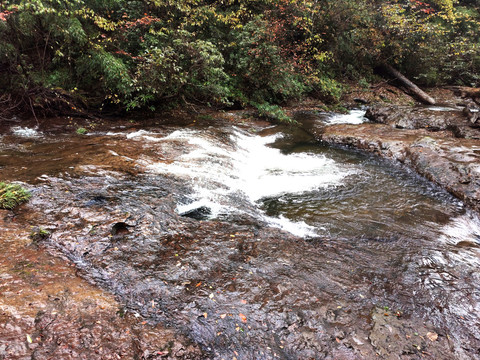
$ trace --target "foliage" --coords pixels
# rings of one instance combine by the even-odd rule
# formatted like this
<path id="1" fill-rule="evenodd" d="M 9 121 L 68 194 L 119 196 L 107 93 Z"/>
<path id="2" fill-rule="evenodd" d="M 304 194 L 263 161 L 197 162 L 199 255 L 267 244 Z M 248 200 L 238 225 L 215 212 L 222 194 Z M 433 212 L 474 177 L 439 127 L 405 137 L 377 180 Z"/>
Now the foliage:
<path id="1" fill-rule="evenodd" d="M 436 85 L 448 83 L 459 83 L 477 85 L 479 79 L 474 76 L 480 70 L 473 60 L 479 55 L 479 35 L 480 26 L 478 12 L 472 8 L 467 11 L 462 7 L 454 7 L 454 3 L 450 0 L 436 0 L 432 5 L 419 1 L 411 1 L 404 3 L 397 1 L 382 5 L 382 12 L 384 23 L 384 29 L 388 27 L 389 31 L 385 37 L 385 44 L 391 56 L 386 57 L 386 52 L 382 52 L 382 57 L 404 69 L 404 71 L 421 83 L 428 85 Z"/>
<path id="2" fill-rule="evenodd" d="M 280 106 L 267 103 L 258 104 L 256 103 L 251 104 L 257 109 L 258 115 L 259 117 L 264 118 L 271 121 L 274 121 L 286 124 L 295 125 L 297 122 L 285 113 L 283 109 Z"/>
<path id="3" fill-rule="evenodd" d="M 12 111 L 19 109 L 35 111 L 53 107 L 74 112 L 78 110 L 78 103 L 82 102 L 94 109 L 114 108 L 118 110 L 151 109 L 177 103 L 199 103 L 223 106 L 257 104 L 279 104 L 309 95 L 334 103 L 342 96 L 342 80 L 370 79 L 376 66 L 386 63 L 392 64 L 421 84 L 432 85 L 458 83 L 477 87 L 480 83 L 480 3 L 476 0 L 433 0 L 429 3 L 418 0 L 226 0 L 219 2 L 200 0 L 2 0 L 0 6 L 0 105 Z"/>
<path id="4" fill-rule="evenodd" d="M 78 127 L 80 128 L 77 128 L 76 133 L 80 135 L 84 135 L 87 134 L 88 130 L 82 127 Z"/>
<path id="5" fill-rule="evenodd" d="M 17 184 L 6 183 L 4 182 L 0 182 L 0 209 L 6 209 L 10 210 L 14 208 L 22 203 L 26 202 L 30 199 L 31 195 L 29 191 L 25 189 L 21 186 Z"/>

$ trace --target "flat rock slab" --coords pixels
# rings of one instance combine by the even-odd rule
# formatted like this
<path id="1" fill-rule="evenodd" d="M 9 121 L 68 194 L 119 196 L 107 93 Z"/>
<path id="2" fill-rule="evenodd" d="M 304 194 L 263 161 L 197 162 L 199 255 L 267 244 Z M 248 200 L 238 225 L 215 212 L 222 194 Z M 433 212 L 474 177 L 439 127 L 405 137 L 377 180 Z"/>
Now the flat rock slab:
<path id="1" fill-rule="evenodd" d="M 421 175 L 449 191 L 477 211 L 480 211 L 480 140 L 473 139 L 455 138 L 450 131 L 431 132 L 424 129 L 401 129 L 393 128 L 389 125 L 365 123 L 360 125 L 347 125 L 343 124 L 317 128 L 313 126 L 310 130 L 319 139 L 330 144 L 338 144 L 350 146 L 371 152 L 385 158 L 389 158 L 403 163 L 416 171 Z"/>
<path id="2" fill-rule="evenodd" d="M 478 121 L 478 109 L 473 107 L 471 108 L 467 106 L 461 107 L 442 106 L 432 107 L 428 107 L 389 105 L 373 105 L 368 109 L 365 116 L 373 122 L 388 125 L 398 129 L 425 129 L 431 131 L 451 130 L 455 136 L 459 138 L 480 139 L 480 124 Z"/>
<path id="3" fill-rule="evenodd" d="M 63 259 L 49 255 L 44 249 L 39 247 L 30 239 L 28 227 L 23 226 L 22 219 L 15 216 L 12 212 L 0 210 L 0 303 L 0 359 L 149 359 L 202 359 L 202 350 L 173 329 L 148 323 L 142 318 L 124 310 L 123 305 L 116 301 L 113 295 L 94 286 L 78 276 L 74 266 Z"/>

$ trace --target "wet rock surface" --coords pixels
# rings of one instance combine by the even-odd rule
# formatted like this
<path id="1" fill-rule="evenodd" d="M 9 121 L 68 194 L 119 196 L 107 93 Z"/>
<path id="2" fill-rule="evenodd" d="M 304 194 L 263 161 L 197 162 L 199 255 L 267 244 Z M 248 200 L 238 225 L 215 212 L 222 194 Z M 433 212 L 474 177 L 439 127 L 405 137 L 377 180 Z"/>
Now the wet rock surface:
<path id="1" fill-rule="evenodd" d="M 383 105 L 377 105 L 370 106 L 366 113 L 366 117 L 375 123 L 379 123 L 389 125 L 397 129 L 425 129 L 433 132 L 445 130 L 451 130 L 456 137 L 480 140 L 480 135 L 479 125 L 476 122 L 476 112 L 472 112 L 468 106 L 458 107 L 459 106 L 449 107 L 433 106 L 429 107 L 413 106 Z"/>
<path id="2" fill-rule="evenodd" d="M 374 105 L 367 110 L 366 115 L 372 122 L 387 124 L 399 129 L 411 129 L 426 128 L 432 131 L 446 130 L 453 121 L 457 120 L 456 118 L 463 118 L 463 113 L 455 108 L 448 109 L 447 107 L 445 111 L 438 111 L 430 109 L 426 107 L 400 106 L 394 105 Z"/>
<path id="3" fill-rule="evenodd" d="M 125 311 L 123 305 L 115 300 L 112 294 L 103 291 L 77 276 L 75 267 L 58 253 L 56 258 L 49 254 L 37 243 L 33 243 L 22 216 L 37 216 L 26 209 L 22 209 L 18 215 L 6 211 L 0 212 L 0 239 L 2 251 L 0 255 L 0 359 L 101 359 L 144 358 L 197 359 L 202 358 L 202 351 L 173 329 L 157 325 L 147 324 L 143 319 Z"/>
<path id="4" fill-rule="evenodd" d="M 2 256 L 2 275 L 6 280 L 0 299 L 0 310 L 5 326 L 0 325 L 0 358 L 79 358 L 92 359 L 125 358 L 234 359 L 421 359 L 476 359 L 480 348 L 480 333 L 478 329 L 479 279 L 476 262 L 460 262 L 465 256 L 478 257 L 475 241 L 465 246 L 433 242 L 426 238 L 412 238 L 402 235 L 383 238 L 313 236 L 298 237 L 269 225 L 249 212 L 215 220 L 200 220 L 179 215 L 176 205 L 195 190 L 183 178 L 172 175 L 161 175 L 148 171 L 152 160 L 167 164 L 185 151 L 185 145 L 174 139 L 167 147 L 158 147 L 158 138 L 135 140 L 133 135 L 139 128 L 122 129 L 122 137 L 100 134 L 94 137 L 62 139 L 63 151 L 35 158 L 46 163 L 30 171 L 27 159 L 6 159 L 2 174 L 26 181 L 34 196 L 30 202 L 14 212 L 3 212 L 1 244 L 8 249 Z M 393 133 L 389 125 L 365 124 L 352 127 L 344 125 L 329 126 L 322 135 L 326 141 L 361 144 L 383 154 L 407 161 L 406 141 L 415 149 L 429 149 L 442 146 L 437 138 L 431 143 L 426 130 L 419 141 L 417 133 Z M 3 154 L 36 154 L 38 149 L 54 149 L 57 145 L 50 140 L 24 141 L 21 149 L 9 147 Z M 33 226 L 48 230 L 51 235 L 32 248 L 27 230 Z M 172 132 L 172 126 L 152 124 L 156 133 L 166 136 Z M 386 146 L 373 139 L 384 131 L 392 136 Z M 248 210 L 252 205 L 238 198 L 239 206 Z M 261 129 L 266 125 L 251 123 L 248 128 Z M 220 131 L 216 136 L 226 142 L 230 139 Z M 36 272 L 25 274 L 31 262 Z M 286 147 L 295 142 L 286 136 Z M 62 256 L 53 259 L 46 252 Z"/>
<path id="5" fill-rule="evenodd" d="M 412 168 L 421 175 L 439 185 L 462 200 L 476 210 L 480 211 L 480 141 L 473 139 L 463 139 L 455 138 L 449 131 L 439 132 L 432 132 L 422 129 L 407 130 L 401 129 L 392 129 L 389 125 L 377 124 L 364 124 L 360 125 L 335 125 L 324 128 L 315 135 L 321 140 L 330 144 L 338 144 L 350 146 L 371 152 L 383 157 L 396 160 Z"/>
<path id="6" fill-rule="evenodd" d="M 138 313 L 151 324 L 162 324 L 174 328 L 202 349 L 203 355 L 182 344 L 182 349 L 201 358 L 275 359 L 304 358 L 356 359 L 371 358 L 377 354 L 391 358 L 415 358 L 429 354 L 437 358 L 450 358 L 442 354 L 469 354 L 465 350 L 453 349 L 447 337 L 451 324 L 425 322 L 422 308 L 431 300 L 419 294 L 412 305 L 404 301 L 419 284 L 411 283 L 411 279 L 399 277 L 397 265 L 405 255 L 394 250 L 383 254 L 375 253 L 376 270 L 370 266 L 371 256 L 369 246 L 364 247 L 346 239 L 313 239 L 309 242 L 278 230 L 266 227 L 254 219 L 242 224 L 191 220 L 175 214 L 173 198 L 165 192 L 179 186 L 163 180 L 153 187 L 151 178 L 148 184 L 157 196 L 135 194 L 135 189 L 143 188 L 145 179 L 137 176 L 131 183 L 111 181 L 108 187 L 111 194 L 122 194 L 120 202 L 94 208 L 76 205 L 75 189 L 85 186 L 85 181 L 92 186 L 103 184 L 103 176 L 78 180 L 72 179 L 66 183 L 54 178 L 45 180 L 30 207 L 41 208 L 46 217 L 42 221 L 51 226 L 52 240 L 45 246 L 60 250 L 80 269 L 83 276 L 118 296 L 130 312 Z M 138 224 L 120 240 L 111 235 L 111 226 L 120 220 Z M 384 303 L 394 306 L 399 315 L 379 308 Z M 424 340 L 428 332 L 442 334 L 436 341 Z M 391 290 L 387 284 L 393 281 L 397 284 Z M 51 198 L 62 199 L 52 206 Z M 353 265 L 345 270 L 346 260 Z"/>

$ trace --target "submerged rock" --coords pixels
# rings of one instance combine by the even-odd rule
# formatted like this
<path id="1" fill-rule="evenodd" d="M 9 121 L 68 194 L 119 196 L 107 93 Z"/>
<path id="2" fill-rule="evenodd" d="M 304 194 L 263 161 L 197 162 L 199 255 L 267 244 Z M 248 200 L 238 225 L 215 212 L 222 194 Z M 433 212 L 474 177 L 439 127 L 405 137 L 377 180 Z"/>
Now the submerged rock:
<path id="1" fill-rule="evenodd" d="M 197 220 L 207 220 L 210 216 L 212 213 L 211 209 L 205 206 L 201 206 L 201 207 L 196 208 L 182 213 L 181 216 L 191 218 Z"/>

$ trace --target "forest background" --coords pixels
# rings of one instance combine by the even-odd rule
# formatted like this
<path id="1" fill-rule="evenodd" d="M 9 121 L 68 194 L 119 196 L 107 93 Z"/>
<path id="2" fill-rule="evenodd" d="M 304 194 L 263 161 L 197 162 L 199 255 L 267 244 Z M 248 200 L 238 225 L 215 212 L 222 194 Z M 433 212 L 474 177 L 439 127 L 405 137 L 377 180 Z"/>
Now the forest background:
<path id="1" fill-rule="evenodd" d="M 480 0 L 433 0 L 427 3 L 415 0 L 317 0 L 313 1 L 277 0 L 142 0 L 0 0 L 0 117 L 23 113 L 46 116 L 68 113 L 80 108 L 87 110 L 119 113 L 135 109 L 152 111 L 181 104 L 205 104 L 218 107 L 237 107 L 254 106 L 262 112 L 276 113 L 277 106 L 310 96 L 331 104 L 337 102 L 349 84 L 366 87 L 375 80 L 379 69 L 386 64 L 394 66 L 418 84 L 425 86 L 454 85 L 480 86 Z"/>

